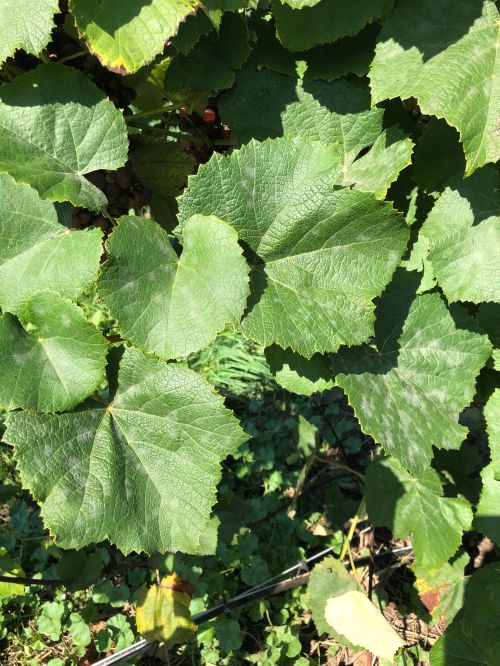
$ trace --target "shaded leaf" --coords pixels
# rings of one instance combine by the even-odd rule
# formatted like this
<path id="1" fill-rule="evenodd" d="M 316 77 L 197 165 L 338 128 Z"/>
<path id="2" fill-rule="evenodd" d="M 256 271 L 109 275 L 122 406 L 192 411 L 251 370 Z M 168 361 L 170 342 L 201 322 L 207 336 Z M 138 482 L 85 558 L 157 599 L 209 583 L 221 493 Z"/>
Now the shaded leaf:
<path id="1" fill-rule="evenodd" d="M 317 392 L 322 392 L 334 386 L 334 382 L 330 363 L 328 358 L 319 354 L 307 359 L 295 353 L 289 349 L 284 350 L 277 345 L 273 345 L 265 349 L 265 355 L 271 371 L 279 385 L 291 392 L 303 395 L 310 396 Z"/>
<path id="2" fill-rule="evenodd" d="M 420 568 L 440 567 L 452 557 L 460 545 L 463 531 L 470 527 L 472 520 L 472 511 L 469 503 L 463 499 L 442 497 L 442 485 L 437 474 L 431 467 L 417 477 L 411 475 L 392 457 L 369 464 L 366 475 L 365 494 L 369 518 L 375 526 L 384 526 L 390 528 L 395 539 L 405 539 L 411 536 L 415 558 L 415 567 Z"/>
<path id="3" fill-rule="evenodd" d="M 158 223 L 168 230 L 172 230 L 176 225 L 177 204 L 175 198 L 180 194 L 189 174 L 193 172 L 195 164 L 193 157 L 182 149 L 180 145 L 174 141 L 169 142 L 153 141 L 141 137 L 134 141 L 130 154 L 130 158 L 134 171 L 143 184 L 151 191 L 152 195 L 151 209 L 154 217 Z"/>
<path id="4" fill-rule="evenodd" d="M 277 33 L 284 46 L 291 51 L 301 51 L 322 44 L 334 42 L 340 38 L 358 33 L 365 25 L 375 19 L 383 17 L 389 12 L 393 4 L 393 0 L 361 0 L 355 4 L 347 0 L 320 0 L 312 6 L 307 6 L 302 9 L 294 9 L 278 0 L 274 0 L 273 8 L 277 26 Z"/>

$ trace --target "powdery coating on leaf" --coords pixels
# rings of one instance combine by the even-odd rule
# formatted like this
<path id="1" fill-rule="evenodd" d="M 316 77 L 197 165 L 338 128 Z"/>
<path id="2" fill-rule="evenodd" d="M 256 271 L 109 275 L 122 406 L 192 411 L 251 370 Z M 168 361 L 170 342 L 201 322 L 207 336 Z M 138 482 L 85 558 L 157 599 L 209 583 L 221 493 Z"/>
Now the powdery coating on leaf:
<path id="1" fill-rule="evenodd" d="M 396 539 L 405 539 L 411 536 L 415 558 L 415 567 L 439 567 L 449 560 L 460 546 L 463 530 L 469 529 L 473 516 L 470 504 L 465 499 L 442 497 L 442 484 L 436 471 L 430 468 L 418 477 L 411 476 L 393 457 L 369 464 L 366 476 L 365 493 L 369 518 L 375 526 L 389 527 Z"/>
<path id="2" fill-rule="evenodd" d="M 71 231 L 57 222 L 57 211 L 52 203 L 40 199 L 36 191 L 29 186 L 16 183 L 10 175 L 0 173 L 0 235 L 2 239 L 0 246 L 0 307 L 5 311 L 16 313 L 25 301 L 36 292 L 42 290 L 52 290 L 67 298 L 72 299 L 93 285 L 97 277 L 102 247 L 101 243 L 102 233 L 99 228 Z"/>
<path id="3" fill-rule="evenodd" d="M 171 551 L 196 552 L 215 499 L 215 490 L 221 474 L 220 462 L 246 439 L 234 416 L 223 405 L 222 400 L 205 380 L 189 369 L 146 356 L 128 348 L 121 362 L 118 393 L 109 408 L 92 408 L 77 412 L 46 416 L 17 412 L 11 413 L 5 440 L 14 445 L 22 479 L 41 506 L 45 523 L 64 548 L 80 548 L 107 538 L 125 553 L 136 551 Z M 52 457 L 44 456 L 44 444 L 47 440 L 54 443 Z"/>
<path id="4" fill-rule="evenodd" d="M 118 322 L 122 334 L 145 351 L 154 353 L 164 358 L 184 357 L 208 345 L 226 325 L 239 323 L 249 294 L 248 279 L 248 267 L 242 255 L 236 232 L 226 223 L 215 217 L 193 216 L 183 228 L 183 252 L 179 259 L 171 246 L 166 232 L 153 221 L 135 217 L 123 217 L 107 242 L 108 257 L 99 281 L 99 293 Z"/>
<path id="5" fill-rule="evenodd" d="M 88 397 L 104 379 L 105 373 L 107 342 L 91 323 L 87 322 L 81 310 L 75 305 L 50 292 L 41 292 L 30 299 L 24 306 L 20 316 L 24 324 L 34 327 L 26 331 L 13 316 L 7 313 L 0 317 L 0 374 L 2 378 L 0 385 L 0 403 L 9 409 L 20 407 L 40 412 L 54 412 L 69 409 Z"/>
<path id="6" fill-rule="evenodd" d="M 252 292 L 242 325 L 245 334 L 266 346 L 275 343 L 309 358 L 316 352 L 335 351 L 340 344 L 359 344 L 373 333 L 373 298 L 380 294 L 392 275 L 406 246 L 409 233 L 401 217 L 389 204 L 377 201 L 372 195 L 356 191 L 334 189 L 334 183 L 341 173 L 338 147 L 281 138 L 258 143 L 253 141 L 229 156 L 216 155 L 189 180 L 188 188 L 179 200 L 181 225 L 194 213 L 215 214 L 235 226 L 241 240 L 253 250 Z"/>
<path id="7" fill-rule="evenodd" d="M 53 17 L 59 8 L 57 0 L 14 0 L 0 0 L 0 24 L 2 31 L 2 38 L 0 42 L 0 65 L 10 56 L 13 56 L 18 49 L 22 49 L 28 53 L 36 55 L 46 46 L 49 41 L 52 30 L 54 26 Z"/>
<path id="8" fill-rule="evenodd" d="M 354 3 L 349 0 L 321 0 L 313 6 L 305 7 L 301 9 L 294 9 L 286 4 L 282 4 L 281 0 L 273 0 L 273 12 L 276 20 L 278 37 L 284 46 L 291 51 L 302 51 L 318 45 L 334 42 L 339 38 L 356 34 L 368 23 L 375 19 L 383 17 L 388 14 L 392 7 L 394 0 L 360 0 Z"/>
<path id="9" fill-rule="evenodd" d="M 125 3 L 121 0 L 70 0 L 70 9 L 75 18 L 78 30 L 92 52 L 98 56 L 103 65 L 120 74 L 128 74 L 136 71 L 162 51 L 169 38 L 176 34 L 181 21 L 200 4 L 195 0 L 129 0 Z"/>
<path id="10" fill-rule="evenodd" d="M 395 631 L 379 610 L 361 591 L 351 590 L 341 595 L 328 599 L 325 610 L 325 616 L 328 623 L 339 633 L 343 635 L 353 644 L 362 646 L 380 658 L 392 660 L 397 650 L 403 646 L 404 642 Z"/>
<path id="11" fill-rule="evenodd" d="M 219 108 L 221 117 L 235 132 L 239 143 L 246 143 L 252 138 L 259 140 L 281 136 L 286 136 L 329 144 L 338 143 L 344 167 L 349 166 L 361 151 L 375 142 L 382 132 L 383 109 L 371 108 L 368 87 L 363 83 L 342 79 L 330 82 L 318 81 L 305 81 L 264 69 L 257 70 L 251 62 L 238 73 L 235 87 L 220 97 Z"/>
<path id="12" fill-rule="evenodd" d="M 498 126 L 498 112 L 500 107 L 499 44 L 500 23 L 498 10 L 491 0 L 470 0 L 466 2 L 425 0 L 416 4 L 411 0 L 405 0 L 399 3 L 383 27 L 370 73 L 373 102 L 396 97 L 407 98 L 416 97 L 422 113 L 444 118 L 460 132 L 466 157 L 468 174 L 488 162 L 494 162 L 500 158 L 500 134 Z"/>
<path id="13" fill-rule="evenodd" d="M 476 303 L 483 301 L 500 302 L 500 204 L 500 179 L 496 169 L 487 165 L 465 180 L 453 178 L 438 199 L 420 230 L 418 241 L 413 251 L 423 257 L 424 265 L 428 262 L 433 274 L 449 301 L 468 301 Z"/>
<path id="14" fill-rule="evenodd" d="M 432 457 L 432 446 L 448 449 L 458 448 L 466 435 L 468 429 L 458 424 L 459 414 L 472 400 L 475 390 L 475 378 L 491 354 L 491 346 L 487 337 L 457 326 L 439 293 L 415 295 L 419 280 L 418 275 L 399 270 L 377 306 L 374 346 L 364 345 L 360 348 L 342 349 L 331 360 L 337 384 L 345 390 L 363 429 L 406 467 L 418 474 L 427 468 Z"/>
<path id="15" fill-rule="evenodd" d="M 71 201 L 74 205 L 83 206 L 93 210 L 103 209 L 107 203 L 105 195 L 83 176 L 98 169 L 116 169 L 124 164 L 127 158 L 128 140 L 123 115 L 85 75 L 76 69 L 57 64 L 43 64 L 0 88 L 0 171 L 8 171 L 17 181 L 34 186 L 43 198 L 55 201 Z"/>

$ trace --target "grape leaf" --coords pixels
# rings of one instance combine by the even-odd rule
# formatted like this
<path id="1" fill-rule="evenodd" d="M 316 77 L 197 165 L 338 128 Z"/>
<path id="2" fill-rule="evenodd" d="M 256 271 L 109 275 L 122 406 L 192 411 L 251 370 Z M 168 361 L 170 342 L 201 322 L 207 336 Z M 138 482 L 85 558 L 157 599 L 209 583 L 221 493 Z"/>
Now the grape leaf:
<path id="1" fill-rule="evenodd" d="M 105 195 L 85 178 L 84 174 L 100 169 L 115 169 L 123 165 L 127 159 L 128 141 L 123 115 L 86 76 L 78 70 L 58 64 L 43 64 L 0 88 L 0 171 L 8 171 L 16 180 L 34 186 L 43 198 L 55 201 L 65 201 L 94 210 L 103 209 L 107 203 Z"/>
<path id="2" fill-rule="evenodd" d="M 179 215 L 182 224 L 195 213 L 214 214 L 235 226 L 240 238 L 252 250 L 252 291 L 247 312 L 242 324 L 244 334 L 266 346 L 276 343 L 309 358 L 316 352 L 335 351 L 340 344 L 354 344 L 367 339 L 373 331 L 373 298 L 379 294 L 390 279 L 406 246 L 409 231 L 391 205 L 376 200 L 372 195 L 353 190 L 335 190 L 333 185 L 340 172 L 340 156 L 337 147 L 281 138 L 260 143 L 252 142 L 228 156 L 215 155 L 190 179 L 188 188 L 179 200 Z"/>
<path id="3" fill-rule="evenodd" d="M 108 538 L 125 553 L 132 551 L 173 551 L 196 552 L 201 534 L 205 529 L 215 497 L 215 487 L 220 477 L 220 462 L 246 439 L 235 418 L 223 405 L 222 400 L 202 377 L 180 365 L 170 364 L 127 348 L 121 361 L 118 390 L 112 404 L 56 415 L 36 415 L 26 412 L 11 412 L 4 440 L 14 445 L 22 479 L 41 506 L 45 522 L 64 548 L 79 548 Z"/>
<path id="4" fill-rule="evenodd" d="M 174 101 L 186 101 L 191 105 L 196 105 L 196 100 L 201 97 L 204 99 L 210 95 L 232 86 L 235 79 L 235 71 L 241 67 L 249 55 L 248 34 L 244 18 L 240 15 L 235 13 L 228 13 L 223 16 L 220 31 L 213 30 L 209 35 L 202 36 L 188 55 L 180 54 L 174 57 L 166 72 L 165 81 L 165 90 L 168 97 Z"/>
<path id="5" fill-rule="evenodd" d="M 214 217 L 195 216 L 187 222 L 183 230 L 184 249 L 180 259 L 173 249 L 165 231 L 153 221 L 131 216 L 122 218 L 107 241 L 108 259 L 103 268 L 98 287 L 101 297 L 117 320 L 122 334 L 145 351 L 154 353 L 164 358 L 177 358 L 201 349 L 210 343 L 227 323 L 238 323 L 243 313 L 248 295 L 248 267 L 243 257 L 234 229 L 224 222 Z"/>
<path id="6" fill-rule="evenodd" d="M 417 295 L 418 275 L 400 269 L 380 300 L 376 312 L 375 336 L 374 345 L 341 349 L 332 359 L 333 370 L 336 375 L 336 383 L 345 390 L 364 431 L 382 445 L 386 451 L 400 460 L 404 466 L 416 473 L 421 473 L 427 468 L 432 457 L 432 448 L 458 449 L 468 430 L 457 423 L 459 414 L 472 400 L 475 390 L 475 378 L 491 354 L 491 346 L 486 336 L 457 326 L 444 301 L 437 293 Z"/>
<path id="7" fill-rule="evenodd" d="M 390 185 L 397 179 L 400 171 L 410 164 L 414 143 L 410 138 L 406 138 L 402 132 L 395 128 L 390 128 L 381 134 L 367 153 L 361 156 L 346 168 L 343 181 L 344 185 L 352 185 L 364 192 L 373 192 L 377 198 L 384 198 Z"/>
<path id="8" fill-rule="evenodd" d="M 385 16 L 392 8 L 393 0 L 361 0 L 355 4 L 347 0 L 321 0 L 313 6 L 305 7 L 301 9 L 294 9 L 278 0 L 274 0 L 273 7 L 278 36 L 284 46 L 291 51 L 302 51 L 318 45 L 334 42 L 340 38 L 356 34 L 368 23 L 375 19 Z"/>
<path id="9" fill-rule="evenodd" d="M 437 622 L 442 621 L 449 625 L 463 606 L 466 586 L 468 579 L 463 571 L 470 561 L 469 553 L 463 553 L 452 562 L 443 563 L 439 568 L 411 567 L 416 577 L 416 586 L 418 590 L 420 599 L 432 616 Z"/>
<path id="10" fill-rule="evenodd" d="M 54 24 L 53 16 L 59 9 L 58 0 L 39 0 L 35 3 L 30 0 L 3 0 L 0 4 L 0 24 L 2 28 L 2 39 L 0 45 L 0 66 L 9 56 L 13 56 L 16 50 L 21 49 L 30 54 L 37 55 L 48 44 Z"/>
<path id="11" fill-rule="evenodd" d="M 461 498 L 447 498 L 442 496 L 442 488 L 437 471 L 428 467 L 418 478 L 409 474 L 396 459 L 390 457 L 370 464 L 366 472 L 365 493 L 368 514 L 373 525 L 389 527 L 396 539 L 407 539 L 411 534 L 416 567 L 440 567 L 452 557 L 459 547 L 462 539 L 462 531 L 470 527 L 472 520 L 472 511 L 469 503 Z"/>
<path id="12" fill-rule="evenodd" d="M 133 144 L 130 156 L 134 171 L 143 184 L 151 191 L 152 195 L 151 209 L 154 217 L 165 229 L 172 230 L 176 225 L 177 205 L 175 199 L 181 192 L 182 187 L 186 184 L 187 177 L 194 169 L 194 160 L 192 156 L 183 150 L 177 142 L 170 142 L 152 141 L 140 136 Z"/>
<path id="13" fill-rule="evenodd" d="M 433 274 L 450 302 L 461 300 L 474 302 L 489 301 L 500 302 L 500 217 L 497 213 L 500 209 L 499 176 L 493 167 L 484 167 L 465 180 L 457 178 L 451 180 L 434 205 L 420 231 L 418 241 L 412 250 L 423 257 L 424 268 Z M 427 268 L 426 261 L 431 265 Z"/>
<path id="14" fill-rule="evenodd" d="M 496 389 L 488 401 L 484 409 L 484 414 L 487 426 L 491 462 L 482 470 L 481 475 L 483 486 L 474 521 L 474 527 L 496 543 L 500 543 L 500 519 L 498 509 L 500 498 L 500 389 Z"/>
<path id="15" fill-rule="evenodd" d="M 279 385 L 291 392 L 303 395 L 310 396 L 317 392 L 322 392 L 334 386 L 334 382 L 330 363 L 328 358 L 316 353 L 312 358 L 307 359 L 295 353 L 289 349 L 284 350 L 275 344 L 265 349 L 265 355 L 271 371 Z"/>
<path id="16" fill-rule="evenodd" d="M 70 8 L 75 18 L 80 35 L 84 38 L 90 50 L 97 55 L 102 64 L 110 70 L 123 74 L 134 72 L 164 50 L 165 43 L 177 32 L 180 22 L 189 14 L 195 10 L 199 3 L 194 0 L 127 0 L 126 4 L 118 0 L 70 0 Z"/>
<path id="17" fill-rule="evenodd" d="M 465 634 L 480 646 L 486 657 L 487 664 L 492 665 L 497 663 L 500 646 L 500 621 L 499 604 L 500 582 L 500 564 L 496 562 L 477 570 L 471 578 L 466 591 L 465 606 L 462 622 L 462 627 Z"/>
<path id="18" fill-rule="evenodd" d="M 316 47 L 301 54 L 297 54 L 297 57 L 303 58 L 307 64 L 307 69 L 304 75 L 304 80 L 315 80 L 319 79 L 331 81 L 351 73 L 363 78 L 368 72 L 369 66 L 374 56 L 376 38 L 380 30 L 380 25 L 374 24 L 368 24 L 357 36 L 343 38 L 331 44 Z"/>
<path id="19" fill-rule="evenodd" d="M 358 585 L 347 573 L 343 564 L 333 558 L 327 558 L 313 569 L 308 588 L 308 595 L 314 621 L 319 633 L 329 633 L 342 644 L 352 648 L 358 646 L 363 647 L 379 657 L 391 660 L 398 649 L 403 646 L 403 642 L 376 606 L 367 598 Z"/>
<path id="20" fill-rule="evenodd" d="M 0 174 L 0 233 L 2 240 L 0 247 L 0 307 L 15 314 L 26 299 L 37 291 L 47 289 L 60 293 L 64 297 L 71 299 L 90 287 L 96 279 L 102 250 L 101 242 L 102 232 L 96 228 L 77 231 L 71 231 L 59 223 L 56 209 L 52 203 L 40 199 L 36 191 L 29 186 L 17 183 L 8 174 Z"/>
<path id="21" fill-rule="evenodd" d="M 426 0 L 416 3 L 411 0 L 404 0 L 398 4 L 381 31 L 370 73 L 373 102 L 396 97 L 417 99 L 422 113 L 443 118 L 460 132 L 467 163 L 467 173 L 472 173 L 476 168 L 500 158 L 500 134 L 498 130 L 498 111 L 500 104 L 500 90 L 498 37 L 500 28 L 499 11 L 491 0 L 473 0 L 463 3 L 447 0 L 437 3 L 433 0 Z"/>
<path id="22" fill-rule="evenodd" d="M 249 63 L 238 75 L 235 87 L 220 97 L 219 106 L 221 117 L 235 132 L 240 143 L 247 143 L 252 137 L 261 140 L 285 135 L 325 143 L 338 143 L 342 150 L 343 162 L 347 165 L 353 161 L 360 151 L 374 143 L 382 131 L 383 110 L 378 108 L 370 108 L 369 92 L 365 84 L 344 79 L 340 79 L 330 83 L 322 81 L 303 81 L 265 69 L 258 71 Z"/>
<path id="23" fill-rule="evenodd" d="M 107 342 L 91 323 L 87 322 L 81 310 L 75 305 L 51 292 L 40 292 L 32 297 L 24 306 L 19 316 L 24 326 L 8 312 L 0 316 L 0 373 L 2 380 L 0 387 L 0 402 L 8 409 L 19 407 L 40 412 L 54 412 L 66 410 L 82 401 L 93 392 L 104 379 L 105 373 Z"/>
<path id="24" fill-rule="evenodd" d="M 193 622 L 189 608 L 192 596 L 185 591 L 186 587 L 176 573 L 163 577 L 159 585 L 154 585 L 148 589 L 144 587 L 139 589 L 138 594 L 136 616 L 137 629 L 149 642 L 162 641 L 168 645 L 183 644 L 188 642 L 194 638 L 197 628 Z"/>
<path id="25" fill-rule="evenodd" d="M 429 655 L 430 659 L 430 666 L 487 666 L 487 662 L 478 644 L 464 634 L 461 625 L 461 616 L 458 616 L 432 647 Z"/>

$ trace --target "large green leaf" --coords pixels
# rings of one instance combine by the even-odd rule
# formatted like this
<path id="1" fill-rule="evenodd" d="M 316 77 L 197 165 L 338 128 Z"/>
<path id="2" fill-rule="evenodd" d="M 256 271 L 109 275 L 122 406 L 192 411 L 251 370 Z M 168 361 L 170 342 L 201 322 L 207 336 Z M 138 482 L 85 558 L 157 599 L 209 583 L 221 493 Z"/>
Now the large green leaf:
<path id="1" fill-rule="evenodd" d="M 370 70 L 371 86 L 374 103 L 391 97 L 416 98 L 423 113 L 443 118 L 459 130 L 464 147 L 468 174 L 488 162 L 495 162 L 500 156 L 500 134 L 498 130 L 498 110 L 500 106 L 499 50 L 498 45 L 500 25 L 498 8 L 492 0 L 470 0 L 461 4 L 451 0 L 426 0 L 416 3 L 412 0 L 402 0 L 386 22 L 380 35 L 375 57 Z"/>
<path id="2" fill-rule="evenodd" d="M 99 281 L 99 293 L 118 322 L 123 335 L 144 350 L 168 359 L 182 357 L 201 349 L 211 342 L 226 324 L 238 323 L 243 313 L 248 295 L 248 267 L 243 257 L 235 231 L 226 223 L 214 217 L 195 216 L 186 223 L 183 230 L 183 251 L 180 259 L 172 247 L 165 231 L 153 221 L 131 216 L 121 219 L 107 242 L 108 258 Z"/>
<path id="3" fill-rule="evenodd" d="M 406 246 L 409 231 L 391 205 L 376 200 L 372 195 L 353 190 L 336 190 L 334 184 L 340 174 L 340 155 L 337 147 L 281 138 L 260 143 L 252 142 L 228 156 L 214 155 L 208 164 L 201 166 L 196 176 L 190 178 L 188 188 L 180 199 L 180 219 L 183 224 L 193 213 L 214 214 L 235 226 L 241 241 L 248 245 L 252 268 L 252 292 L 247 313 L 242 324 L 244 333 L 266 346 L 276 343 L 310 358 L 315 352 L 335 351 L 340 344 L 356 344 L 367 339 L 373 332 L 373 298 L 380 294 L 392 275 Z"/>
<path id="4" fill-rule="evenodd" d="M 134 72 L 164 50 L 165 43 L 177 32 L 180 22 L 199 5 L 195 0 L 129 0 L 125 3 L 120 0 L 70 0 L 70 8 L 75 18 L 78 29 L 91 51 L 98 56 L 103 65 L 116 72 L 123 74 Z"/>
<path id="5" fill-rule="evenodd" d="M 0 317 L 0 403 L 9 409 L 20 407 L 40 412 L 54 412 L 66 410 L 82 401 L 93 392 L 104 379 L 105 373 L 107 342 L 91 323 L 87 322 L 81 310 L 75 305 L 50 292 L 39 292 L 25 304 L 20 315 L 23 326 L 15 317 L 7 312 Z"/>
<path id="6" fill-rule="evenodd" d="M 0 0 L 0 24 L 2 28 L 2 39 L 0 43 L 0 65 L 10 56 L 13 56 L 16 50 L 21 49 L 36 56 L 48 44 L 54 24 L 53 17 L 58 10 L 59 5 L 57 0 L 38 0 L 34 2 L 30 0 Z"/>
<path id="7" fill-rule="evenodd" d="M 30 184 L 37 189 L 42 197 L 55 201 L 70 201 L 74 204 L 96 210 L 104 208 L 107 202 L 105 195 L 83 176 L 98 169 L 115 169 L 123 165 L 127 159 L 128 141 L 123 115 L 86 76 L 78 70 L 58 64 L 43 64 L 0 88 L 0 171 L 7 171 L 18 181 Z"/>
<path id="8" fill-rule="evenodd" d="M 15 313 L 26 299 L 37 291 L 44 289 L 55 291 L 70 299 L 92 286 L 97 276 L 102 248 L 101 242 L 102 232 L 96 228 L 79 231 L 71 231 L 59 223 L 56 208 L 52 203 L 40 199 L 36 191 L 27 185 L 17 184 L 8 174 L 0 174 L 0 235 L 2 239 L 0 246 L 0 308 Z"/>
<path id="9" fill-rule="evenodd" d="M 341 148 L 344 164 L 349 165 L 362 150 L 375 142 L 382 132 L 383 110 L 378 108 L 370 108 L 370 98 L 367 86 L 363 83 L 342 79 L 331 82 L 317 81 L 304 81 L 264 69 L 258 70 L 250 63 L 238 74 L 235 88 L 221 96 L 219 106 L 221 117 L 235 132 L 239 143 L 247 143 L 252 137 L 259 140 L 281 136 L 296 137 L 324 143 L 338 143 Z"/>
<path id="10" fill-rule="evenodd" d="M 463 531 L 470 527 L 473 515 L 470 505 L 466 500 L 459 498 L 447 498 L 442 496 L 442 486 L 437 473 L 434 469 L 429 468 L 417 477 L 411 475 L 392 457 L 369 464 L 366 475 L 365 494 L 369 518 L 375 526 L 384 526 L 390 528 L 395 539 L 407 539 L 411 534 L 416 567 L 440 567 L 456 552 L 460 545 Z"/>
<path id="11" fill-rule="evenodd" d="M 284 46 L 291 51 L 301 51 L 322 44 L 334 42 L 340 38 L 358 33 L 367 23 L 375 19 L 383 17 L 389 12 L 393 4 L 393 0 L 360 0 L 354 3 L 349 0 L 320 0 L 312 6 L 306 6 L 301 9 L 294 9 L 286 4 L 282 4 L 281 0 L 274 0 L 273 7 L 277 25 L 277 33 Z"/>
<path id="12" fill-rule="evenodd" d="M 337 382 L 346 392 L 364 431 L 370 435 L 409 469 L 417 473 L 425 471 L 432 457 L 432 446 L 448 449 L 459 448 L 468 430 L 458 423 L 459 414 L 472 400 L 475 390 L 475 378 L 491 354 L 491 346 L 487 337 L 458 326 L 438 293 L 415 295 L 418 284 L 418 275 L 399 270 L 390 286 L 384 293 L 377 307 L 374 344 L 355 348 L 343 348 L 332 359 Z"/>
<path id="13" fill-rule="evenodd" d="M 180 194 L 189 174 L 194 170 L 195 160 L 176 142 L 153 141 L 140 136 L 133 144 L 130 156 L 134 171 L 143 184 L 151 191 L 152 195 L 151 207 L 154 218 L 165 228 L 171 230 L 176 226 L 177 203 L 174 198 Z"/>
<path id="14" fill-rule="evenodd" d="M 121 362 L 118 391 L 112 403 L 106 407 L 98 406 L 71 413 L 43 416 L 20 412 L 11 412 L 4 440 L 14 445 L 22 479 L 41 505 L 45 522 L 64 548 L 79 548 L 108 538 L 125 553 L 132 551 L 176 551 L 195 552 L 209 517 L 220 475 L 220 462 L 246 439 L 234 416 L 223 405 L 222 400 L 202 377 L 187 368 L 147 356 L 127 348 Z"/>

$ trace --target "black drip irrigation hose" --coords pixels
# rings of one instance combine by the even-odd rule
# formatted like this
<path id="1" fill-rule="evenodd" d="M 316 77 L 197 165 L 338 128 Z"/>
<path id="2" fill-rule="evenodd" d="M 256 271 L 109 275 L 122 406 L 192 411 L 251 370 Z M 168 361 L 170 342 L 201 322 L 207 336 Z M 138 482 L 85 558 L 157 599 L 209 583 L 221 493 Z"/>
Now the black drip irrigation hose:
<path id="1" fill-rule="evenodd" d="M 229 614 L 231 610 L 252 601 L 273 596 L 307 583 L 310 577 L 310 571 L 286 580 L 268 585 L 263 584 L 238 595 L 227 601 L 194 615 L 192 619 L 194 623 L 198 625 L 224 614 Z M 128 659 L 139 655 L 145 652 L 155 644 L 144 639 L 96 662 L 92 666 L 112 666 Z M 413 551 L 411 545 L 375 554 L 372 558 L 376 560 L 386 558 L 390 560 L 395 560 Z M 290 570 L 306 568 L 308 563 L 334 550 L 329 548 L 296 565 Z M 354 563 L 356 567 L 370 564 L 371 556 L 366 556 L 357 559 Z M 283 574 L 279 574 L 274 578 L 278 578 Z"/>

